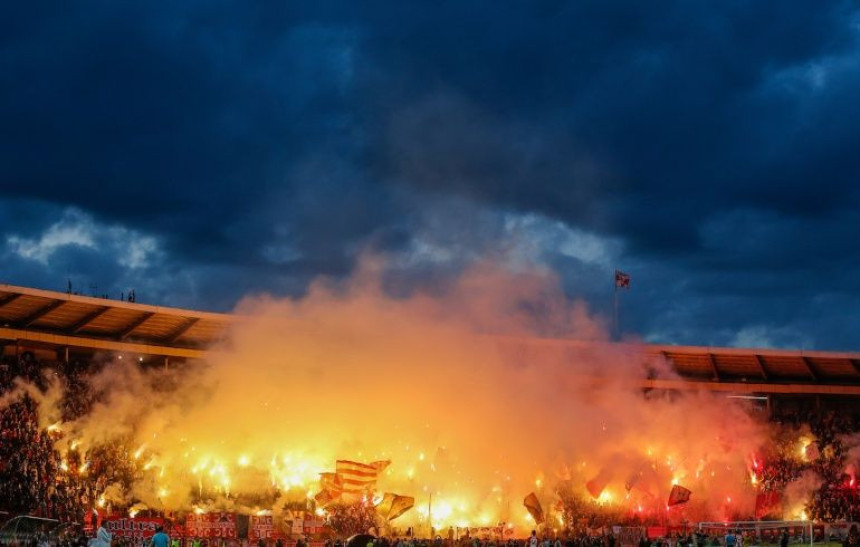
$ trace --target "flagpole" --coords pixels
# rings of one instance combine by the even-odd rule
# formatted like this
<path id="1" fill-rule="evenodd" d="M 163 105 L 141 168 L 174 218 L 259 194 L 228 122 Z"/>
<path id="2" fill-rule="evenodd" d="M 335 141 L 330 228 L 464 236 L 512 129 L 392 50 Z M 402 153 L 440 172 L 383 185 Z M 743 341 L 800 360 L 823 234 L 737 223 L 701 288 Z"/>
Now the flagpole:
<path id="1" fill-rule="evenodd" d="M 619 321 L 618 298 L 618 291 L 617 270 L 613 280 L 614 289 L 613 292 L 613 314 L 612 337 L 612 341 L 617 341 L 619 337 Z"/>
<path id="2" fill-rule="evenodd" d="M 428 504 L 428 520 L 430 535 L 431 540 L 433 535 L 432 512 L 432 491 L 429 495 Z"/>

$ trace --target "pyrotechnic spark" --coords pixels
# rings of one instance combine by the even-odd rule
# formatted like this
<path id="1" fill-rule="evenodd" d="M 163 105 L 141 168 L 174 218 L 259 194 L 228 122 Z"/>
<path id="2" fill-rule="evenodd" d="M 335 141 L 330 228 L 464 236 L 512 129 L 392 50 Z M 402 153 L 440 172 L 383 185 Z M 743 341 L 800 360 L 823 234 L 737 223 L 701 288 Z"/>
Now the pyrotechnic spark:
<path id="1" fill-rule="evenodd" d="M 808 454 L 807 450 L 812 441 L 809 437 L 801 437 L 799 440 L 800 449 L 799 447 L 799 455 L 802 460 L 808 461 Z"/>

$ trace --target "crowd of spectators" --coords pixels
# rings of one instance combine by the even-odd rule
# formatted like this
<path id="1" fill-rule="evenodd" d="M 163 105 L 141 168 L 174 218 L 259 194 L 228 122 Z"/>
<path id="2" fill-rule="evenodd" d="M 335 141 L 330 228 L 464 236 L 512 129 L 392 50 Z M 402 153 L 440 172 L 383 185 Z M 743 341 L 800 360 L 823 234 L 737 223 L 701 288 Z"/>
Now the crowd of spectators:
<path id="1" fill-rule="evenodd" d="M 85 453 L 66 446 L 62 454 L 58 449 L 63 433 L 39 421 L 37 398 L 40 393 L 44 394 L 52 381 L 62 382 L 64 390 L 58 407 L 63 422 L 84 416 L 91 410 L 97 396 L 89 388 L 90 363 L 79 361 L 60 365 L 38 361 L 32 353 L 26 352 L 20 355 L 0 357 L 0 510 L 13 514 L 28 514 L 67 522 L 84 523 L 96 507 L 104 508 L 103 495 L 108 487 L 120 486 L 128 491 L 142 473 L 130 456 L 130 442 L 117 441 L 90 447 Z M 848 415 L 830 411 L 805 416 L 805 423 L 783 421 L 780 434 L 762 454 L 755 470 L 759 491 L 764 492 L 783 492 L 789 484 L 812 471 L 818 485 L 806 507 L 808 518 L 818 521 L 860 521 L 860 497 L 854 475 L 845 472 L 849 465 L 846 435 L 858 432 L 860 425 Z M 613 514 L 608 518 L 597 519 L 601 526 L 613 524 L 644 524 L 640 522 L 616 522 L 619 515 Z M 573 541 L 573 547 L 583 547 L 584 537 Z"/>
<path id="2" fill-rule="evenodd" d="M 815 472 L 822 479 L 822 485 L 814 494 L 809 504 L 810 515 L 814 520 L 829 521 L 841 520 L 856 521 L 860 520 L 860 508 L 856 480 L 852 475 L 846 472 L 847 464 L 847 452 L 844 440 L 845 436 L 856 432 L 857 424 L 848 416 L 831 412 L 819 419 L 814 419 L 810 425 L 817 440 L 818 456 L 812 463 Z"/>
<path id="3" fill-rule="evenodd" d="M 0 396 L 5 395 L 7 402 L 0 409 L 0 500 L 3 510 L 13 514 L 26 514 L 68 522 L 82 523 L 106 484 L 106 474 L 91 471 L 89 460 L 83 461 L 83 456 L 72 450 L 63 458 L 55 446 L 62 433 L 51 426 L 39 423 L 38 406 L 31 393 L 17 388 L 25 382 L 43 393 L 47 388 L 48 379 L 57 375 L 68 387 L 60 406 L 64 419 L 70 419 L 86 413 L 90 405 L 85 382 L 81 377 L 82 366 L 56 367 L 37 361 L 29 351 L 16 358 L 5 356 L 0 360 Z M 103 461 L 99 462 L 106 471 L 114 467 Z"/>
<path id="4" fill-rule="evenodd" d="M 860 498 L 855 477 L 845 471 L 848 466 L 845 436 L 858 432 L 858 425 L 851 415 L 832 411 L 806 413 L 804 422 L 800 421 L 799 414 L 782 418 L 781 435 L 773 441 L 765 453 L 761 465 L 755 470 L 760 491 L 782 493 L 792 482 L 800 480 L 805 476 L 810 476 L 817 485 L 806 508 L 806 517 L 816 521 L 830 522 L 837 521 L 860 521 Z"/>

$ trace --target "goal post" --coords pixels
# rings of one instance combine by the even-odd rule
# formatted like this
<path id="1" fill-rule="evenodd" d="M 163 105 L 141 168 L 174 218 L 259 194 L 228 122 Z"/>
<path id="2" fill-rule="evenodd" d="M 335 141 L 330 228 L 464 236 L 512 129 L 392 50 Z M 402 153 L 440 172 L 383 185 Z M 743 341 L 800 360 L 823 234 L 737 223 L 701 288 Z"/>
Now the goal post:
<path id="1" fill-rule="evenodd" d="M 697 525 L 700 532 L 715 533 L 722 535 L 730 532 L 753 532 L 757 539 L 761 537 L 763 531 L 778 530 L 801 530 L 804 537 L 808 537 L 810 547 L 814 544 L 814 523 L 807 520 L 805 521 L 735 521 L 701 522 Z"/>

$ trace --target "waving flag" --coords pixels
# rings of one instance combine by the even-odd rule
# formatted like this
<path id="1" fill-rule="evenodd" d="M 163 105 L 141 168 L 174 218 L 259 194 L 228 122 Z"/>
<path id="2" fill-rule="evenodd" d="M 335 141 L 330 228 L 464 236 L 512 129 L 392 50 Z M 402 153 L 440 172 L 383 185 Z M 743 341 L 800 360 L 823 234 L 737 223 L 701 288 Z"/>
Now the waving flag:
<path id="1" fill-rule="evenodd" d="M 598 498 L 606 487 L 611 479 L 611 472 L 605 468 L 600 470 L 597 476 L 586 482 L 586 488 L 593 498 Z"/>
<path id="2" fill-rule="evenodd" d="M 630 275 L 619 270 L 615 270 L 615 286 L 619 288 L 629 288 L 630 284 Z"/>
<path id="3" fill-rule="evenodd" d="M 342 485 L 342 490 L 344 494 L 359 494 L 372 490 L 376 485 L 379 474 L 391 463 L 390 460 L 373 462 L 368 464 L 347 460 L 336 460 L 336 473 L 340 478 Z"/>
<path id="4" fill-rule="evenodd" d="M 343 485 L 340 476 L 336 473 L 328 472 L 320 473 L 320 491 L 314 497 L 318 506 L 324 508 L 332 503 L 341 499 L 343 492 Z"/>
<path id="5" fill-rule="evenodd" d="M 385 493 L 382 501 L 376 507 L 377 513 L 388 521 L 393 520 L 403 514 L 414 506 L 414 497 L 402 496 L 391 493 Z"/>
<path id="6" fill-rule="evenodd" d="M 330 472 L 320 473 L 320 488 L 324 490 L 329 490 L 335 492 L 341 493 L 343 489 L 343 483 L 339 474 Z"/>
<path id="7" fill-rule="evenodd" d="M 690 499 L 691 494 L 691 490 L 688 489 L 679 485 L 674 485 L 670 493 L 669 498 L 667 505 L 671 507 L 672 506 L 680 504 L 685 503 Z"/>
<path id="8" fill-rule="evenodd" d="M 324 508 L 341 499 L 341 492 L 334 492 L 327 489 L 323 489 L 314 496 L 314 499 L 318 507 Z"/>
<path id="9" fill-rule="evenodd" d="M 524 500 L 524 505 L 537 524 L 540 524 L 544 522 L 544 515 L 543 510 L 536 495 L 534 493 L 530 493 Z"/>

